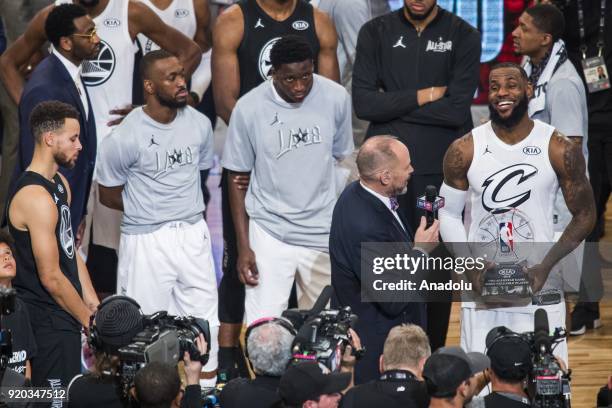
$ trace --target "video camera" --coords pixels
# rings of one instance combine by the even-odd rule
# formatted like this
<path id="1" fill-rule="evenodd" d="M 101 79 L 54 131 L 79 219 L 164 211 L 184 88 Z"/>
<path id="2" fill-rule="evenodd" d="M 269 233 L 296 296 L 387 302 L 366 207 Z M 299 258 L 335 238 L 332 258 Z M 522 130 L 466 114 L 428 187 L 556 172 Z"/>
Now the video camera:
<path id="1" fill-rule="evenodd" d="M 15 309 L 16 289 L 10 288 L 0 287 L 0 370 L 3 372 L 7 367 L 9 361 L 12 355 L 12 335 L 10 330 L 3 329 L 1 324 L 2 316 L 6 316 L 12 314 Z"/>
<path id="2" fill-rule="evenodd" d="M 537 309 L 535 313 L 534 332 L 516 333 L 503 326 L 494 328 L 487 337 L 487 344 L 491 335 L 491 342 L 495 342 L 500 337 L 507 336 L 520 337 L 528 344 L 531 352 L 532 369 L 528 375 L 529 383 L 529 393 L 532 398 L 532 406 L 538 408 L 570 408 L 570 393 L 571 369 L 564 373 L 552 352 L 557 344 L 565 340 L 566 332 L 564 328 L 556 328 L 553 335 L 549 335 L 549 327 L 547 314 L 544 309 Z"/>
<path id="3" fill-rule="evenodd" d="M 120 362 L 120 374 L 124 392 L 127 393 L 132 386 L 136 373 L 147 364 L 154 361 L 164 363 L 175 364 L 183 358 L 185 351 L 189 353 L 191 360 L 198 360 L 204 365 L 208 362 L 210 347 L 210 333 L 208 321 L 192 317 L 181 317 L 168 315 L 164 310 L 150 315 L 143 316 L 143 330 L 134 336 L 131 343 L 118 349 L 118 355 Z M 205 354 L 200 353 L 195 342 L 199 334 L 203 334 L 208 346 Z"/>
<path id="4" fill-rule="evenodd" d="M 331 286 L 326 286 L 312 308 L 308 310 L 289 309 L 283 312 L 282 316 L 291 322 L 297 331 L 292 347 L 292 364 L 307 361 L 317 361 L 329 368 L 332 372 L 340 370 L 341 359 L 350 340 L 349 329 L 354 326 L 358 318 L 348 306 L 338 310 L 324 310 L 333 293 Z M 358 359 L 362 356 L 365 350 L 354 351 Z"/>

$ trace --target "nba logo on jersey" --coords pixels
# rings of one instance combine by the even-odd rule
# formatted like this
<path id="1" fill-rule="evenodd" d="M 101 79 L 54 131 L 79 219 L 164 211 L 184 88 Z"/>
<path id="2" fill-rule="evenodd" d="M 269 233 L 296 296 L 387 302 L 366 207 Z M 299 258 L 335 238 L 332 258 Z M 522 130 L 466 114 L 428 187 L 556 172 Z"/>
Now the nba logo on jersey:
<path id="1" fill-rule="evenodd" d="M 512 222 L 501 222 L 499 225 L 499 241 L 501 253 L 509 253 L 514 250 L 513 230 L 513 226 Z"/>

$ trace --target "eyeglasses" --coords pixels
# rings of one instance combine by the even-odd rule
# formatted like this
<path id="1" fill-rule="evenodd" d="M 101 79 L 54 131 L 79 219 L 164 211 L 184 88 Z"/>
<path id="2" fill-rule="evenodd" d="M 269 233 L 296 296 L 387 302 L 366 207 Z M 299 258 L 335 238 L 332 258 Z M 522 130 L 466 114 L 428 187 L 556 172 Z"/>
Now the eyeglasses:
<path id="1" fill-rule="evenodd" d="M 74 36 L 86 38 L 88 38 L 90 42 L 93 42 L 94 38 L 97 34 L 97 29 L 94 27 L 89 34 L 80 34 L 76 33 L 72 34 Z"/>

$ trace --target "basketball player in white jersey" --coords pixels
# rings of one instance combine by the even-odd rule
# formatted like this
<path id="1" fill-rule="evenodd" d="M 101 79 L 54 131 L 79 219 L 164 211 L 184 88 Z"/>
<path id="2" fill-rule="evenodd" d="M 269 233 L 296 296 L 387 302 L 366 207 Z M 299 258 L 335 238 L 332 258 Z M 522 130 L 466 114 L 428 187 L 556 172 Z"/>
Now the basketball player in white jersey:
<path id="1" fill-rule="evenodd" d="M 203 52 L 202 60 L 192 75 L 189 92 L 189 101 L 192 106 L 197 106 L 201 100 L 212 79 L 210 62 L 211 48 L 210 21 L 210 13 L 208 0 L 140 0 L 159 16 L 164 23 L 175 28 L 189 38 L 194 40 Z M 143 55 L 160 48 L 157 44 L 143 34 L 139 34 L 137 38 Z"/>
<path id="2" fill-rule="evenodd" d="M 528 273 L 533 293 L 537 294 L 541 289 L 554 290 L 561 295 L 562 283 L 554 266 L 583 240 L 592 229 L 595 219 L 595 209 L 592 190 L 586 177 L 584 157 L 579 146 L 550 126 L 540 121 L 529 119 L 527 109 L 533 90 L 523 69 L 514 63 L 502 63 L 493 68 L 489 75 L 489 105 L 491 120 L 454 142 L 447 151 L 444 160 L 444 182 L 439 194 L 446 199 L 446 206 L 440 213 L 440 230 L 443 241 L 461 243 L 481 241 L 479 237 L 484 220 L 493 216 L 497 222 L 487 224 L 495 231 L 488 231 L 496 237 L 504 230 L 512 231 L 513 225 L 530 228 L 534 243 L 551 243 L 548 251 L 541 254 L 535 264 L 529 264 Z M 516 332 L 534 331 L 534 311 L 541 307 L 547 311 L 550 328 L 565 327 L 565 305 L 560 296 L 558 303 L 545 306 L 535 305 L 504 307 L 478 302 L 464 302 L 462 306 L 461 346 L 470 351 L 485 351 L 485 338 L 489 330 L 497 326 L 505 326 Z M 552 245 L 554 233 L 552 216 L 555 192 L 560 185 L 572 218 L 558 242 Z M 511 211 L 522 216 L 521 223 L 505 220 L 503 214 Z M 567 346 L 564 341 L 556 348 L 556 353 L 567 362 Z M 465 218 L 470 220 L 467 232 L 462 223 L 462 212 L 467 201 L 470 206 Z M 469 275 L 478 288 L 483 271 Z M 519 232 L 515 227 L 512 236 L 516 239 Z"/>

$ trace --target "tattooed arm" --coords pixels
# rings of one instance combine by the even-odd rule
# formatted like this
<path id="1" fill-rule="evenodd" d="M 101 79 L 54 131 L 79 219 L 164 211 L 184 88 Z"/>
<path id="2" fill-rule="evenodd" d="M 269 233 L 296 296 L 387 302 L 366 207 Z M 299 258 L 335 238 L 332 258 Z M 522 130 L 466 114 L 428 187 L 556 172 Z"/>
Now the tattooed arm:
<path id="1" fill-rule="evenodd" d="M 558 242 L 549 250 L 541 264 L 530 269 L 530 275 L 534 281 L 533 286 L 534 292 L 540 290 L 553 266 L 577 247 L 593 229 L 595 222 L 595 206 L 592 189 L 586 175 L 586 164 L 579 144 L 573 142 L 556 130 L 549 143 L 549 155 L 552 166 L 556 173 L 566 204 L 572 215 L 571 221 L 564 231 Z"/>
<path id="2" fill-rule="evenodd" d="M 443 161 L 444 183 L 453 188 L 465 191 L 469 186 L 467 175 L 473 156 L 473 138 L 470 132 L 459 139 L 455 140 L 450 146 L 445 155 Z"/>

